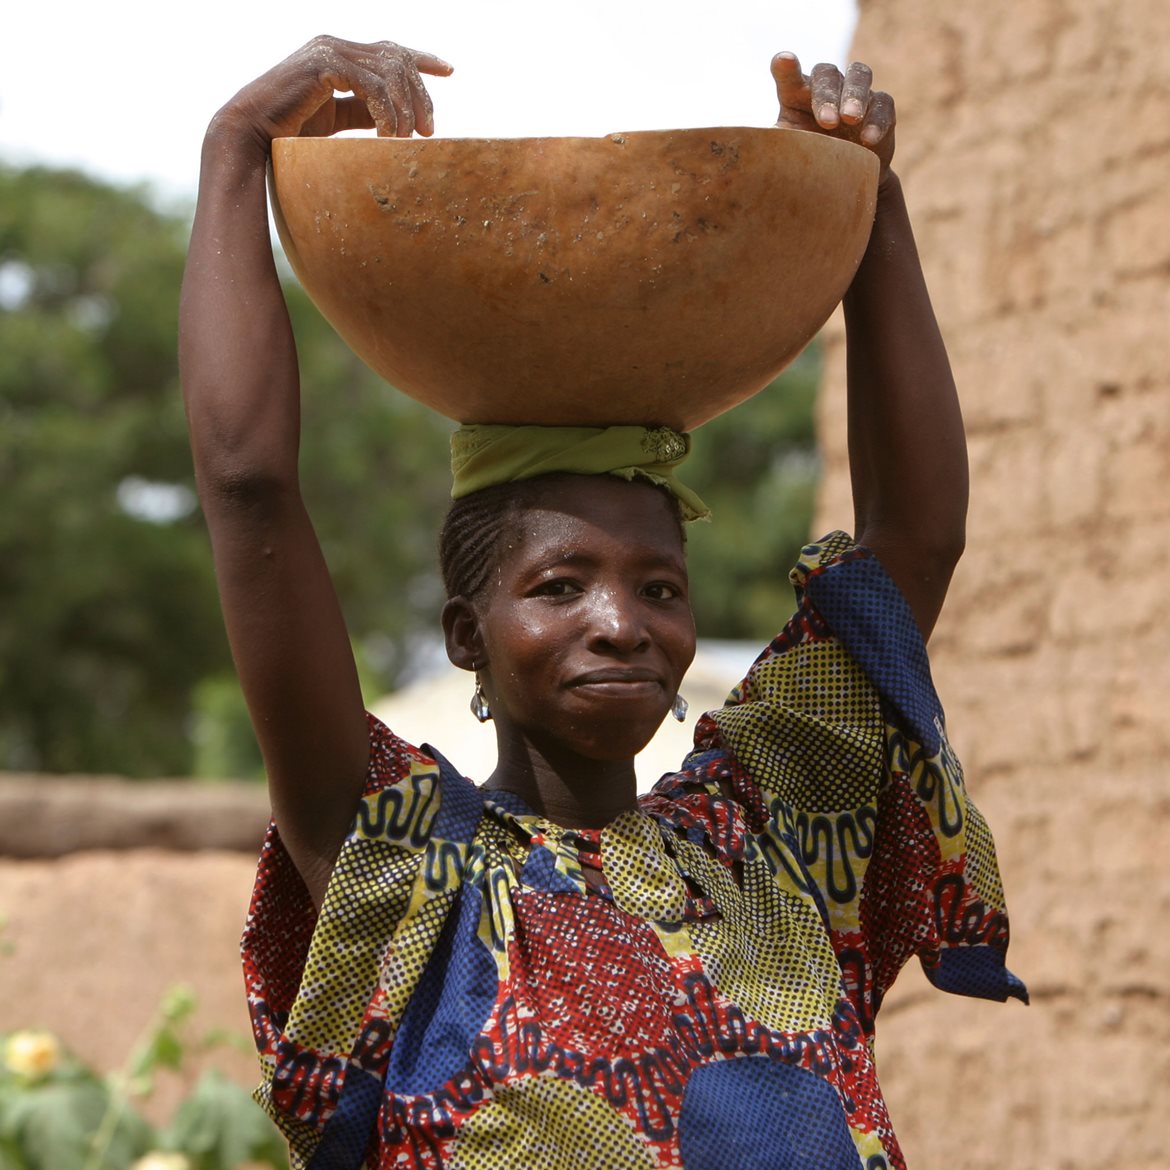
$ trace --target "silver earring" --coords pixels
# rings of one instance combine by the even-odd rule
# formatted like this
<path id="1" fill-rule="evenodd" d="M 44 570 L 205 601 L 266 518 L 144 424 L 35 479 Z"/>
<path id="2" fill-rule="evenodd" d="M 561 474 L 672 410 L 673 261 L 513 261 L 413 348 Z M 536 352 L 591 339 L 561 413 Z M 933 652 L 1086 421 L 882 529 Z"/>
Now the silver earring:
<path id="1" fill-rule="evenodd" d="M 482 684 L 477 673 L 475 689 L 470 702 L 470 711 L 481 724 L 491 720 L 492 716 L 490 706 L 483 690 Z"/>
<path id="2" fill-rule="evenodd" d="M 689 707 L 688 701 L 680 694 L 677 693 L 672 706 L 671 713 L 676 720 L 681 723 L 685 721 Z"/>

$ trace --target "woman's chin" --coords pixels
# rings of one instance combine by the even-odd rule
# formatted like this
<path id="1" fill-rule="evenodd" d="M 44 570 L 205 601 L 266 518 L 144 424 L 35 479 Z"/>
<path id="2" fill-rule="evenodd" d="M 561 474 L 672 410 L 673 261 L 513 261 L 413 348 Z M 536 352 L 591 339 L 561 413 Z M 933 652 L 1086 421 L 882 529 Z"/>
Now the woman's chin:
<path id="1" fill-rule="evenodd" d="M 600 762 L 611 763 L 631 762 L 648 745 L 663 722 L 664 715 L 651 725 L 643 724 L 636 729 L 631 729 L 628 724 L 609 733 L 592 734 L 587 739 L 564 745 L 577 755 Z"/>

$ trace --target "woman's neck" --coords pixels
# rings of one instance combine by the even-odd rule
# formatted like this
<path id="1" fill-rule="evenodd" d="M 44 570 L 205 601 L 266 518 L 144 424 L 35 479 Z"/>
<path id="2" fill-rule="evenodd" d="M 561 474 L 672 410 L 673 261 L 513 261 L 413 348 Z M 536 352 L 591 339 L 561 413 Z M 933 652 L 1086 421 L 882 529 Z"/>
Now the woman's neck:
<path id="1" fill-rule="evenodd" d="M 637 807 L 637 783 L 633 760 L 609 761 L 580 758 L 551 759 L 534 744 L 525 740 L 518 743 L 500 743 L 498 765 L 483 786 L 488 790 L 502 790 L 518 794 L 536 814 L 567 828 L 603 828 L 621 813 Z"/>

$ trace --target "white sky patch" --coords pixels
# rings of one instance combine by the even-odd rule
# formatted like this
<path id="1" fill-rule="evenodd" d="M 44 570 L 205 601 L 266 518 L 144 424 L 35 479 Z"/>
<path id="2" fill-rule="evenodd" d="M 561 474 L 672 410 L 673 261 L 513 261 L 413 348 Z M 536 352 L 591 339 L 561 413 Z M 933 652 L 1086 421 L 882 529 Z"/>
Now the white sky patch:
<path id="1" fill-rule="evenodd" d="M 616 131 L 694 126 L 769 125 L 776 111 L 768 60 L 780 48 L 796 51 L 806 68 L 819 59 L 845 62 L 856 19 L 856 0 L 562 0 L 445 0 L 397 9 L 382 3 L 356 3 L 325 13 L 319 3 L 293 0 L 278 6 L 239 0 L 208 0 L 166 12 L 141 0 L 61 0 L 57 3 L 9 5 L 0 37 L 0 161 L 21 165 L 39 162 L 73 166 L 117 182 L 147 182 L 166 198 L 194 198 L 201 140 L 209 118 L 236 90 L 321 31 L 363 42 L 387 38 L 440 55 L 457 67 L 454 77 L 431 81 L 438 133 L 452 136 L 602 135 Z"/>
<path id="2" fill-rule="evenodd" d="M 155 524 L 166 524 L 173 523 L 191 514 L 197 506 L 196 495 L 185 485 L 147 480 L 136 476 L 129 476 L 121 481 L 117 488 L 117 501 L 122 511 L 133 518 Z"/>
<path id="3" fill-rule="evenodd" d="M 34 272 L 28 265 L 18 260 L 0 261 L 0 310 L 15 311 L 25 304 L 33 289 L 34 283 Z"/>

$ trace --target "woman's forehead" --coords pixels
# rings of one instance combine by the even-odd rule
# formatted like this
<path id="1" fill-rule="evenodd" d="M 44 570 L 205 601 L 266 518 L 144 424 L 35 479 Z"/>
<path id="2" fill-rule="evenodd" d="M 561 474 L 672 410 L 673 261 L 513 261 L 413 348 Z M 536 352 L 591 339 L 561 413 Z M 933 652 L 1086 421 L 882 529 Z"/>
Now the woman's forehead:
<path id="1" fill-rule="evenodd" d="M 513 537 L 528 548 L 565 543 L 585 548 L 603 542 L 616 542 L 683 559 L 681 527 L 672 496 L 646 482 L 627 481 L 615 475 L 562 477 L 543 485 L 541 492 L 518 510 L 514 518 Z"/>

